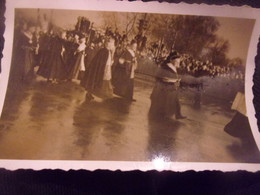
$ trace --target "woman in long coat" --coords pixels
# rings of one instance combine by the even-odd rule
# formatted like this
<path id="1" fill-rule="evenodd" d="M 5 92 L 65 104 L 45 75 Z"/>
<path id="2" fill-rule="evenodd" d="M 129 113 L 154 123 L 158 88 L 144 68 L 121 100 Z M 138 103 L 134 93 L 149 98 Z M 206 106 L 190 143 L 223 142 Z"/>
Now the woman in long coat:
<path id="1" fill-rule="evenodd" d="M 175 115 L 176 119 L 182 119 L 187 117 L 182 116 L 181 113 L 178 90 L 179 86 L 180 80 L 177 73 L 177 67 L 178 69 L 180 63 L 179 59 L 179 55 L 175 52 L 172 52 L 167 58 L 161 65 L 158 70 L 156 76 L 156 82 L 151 95 L 151 101 L 150 114 L 161 117 L 170 117 L 174 115 Z"/>

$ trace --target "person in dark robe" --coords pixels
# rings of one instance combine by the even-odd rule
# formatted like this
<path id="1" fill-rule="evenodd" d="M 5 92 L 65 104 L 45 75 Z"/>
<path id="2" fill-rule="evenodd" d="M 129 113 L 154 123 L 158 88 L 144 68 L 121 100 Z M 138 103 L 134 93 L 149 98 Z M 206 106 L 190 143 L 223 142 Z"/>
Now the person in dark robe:
<path id="1" fill-rule="evenodd" d="M 62 57 L 63 43 L 63 41 L 61 37 L 57 35 L 53 37 L 51 37 L 49 44 L 50 52 L 48 61 L 44 62 L 46 63 L 45 68 L 45 72 L 41 72 L 41 67 L 39 68 L 38 73 L 40 75 L 44 77 L 49 81 L 54 84 L 61 80 L 65 79 L 66 74 L 65 67 Z"/>
<path id="2" fill-rule="evenodd" d="M 94 43 L 90 43 L 90 44 L 87 48 L 86 46 L 85 52 L 84 63 L 85 67 L 85 71 L 83 75 L 80 80 L 81 80 L 85 77 L 84 76 L 89 69 L 91 62 L 95 56 L 98 51 L 99 50 L 95 48 L 95 44 Z"/>
<path id="3" fill-rule="evenodd" d="M 116 90 L 117 90 L 116 94 L 123 94 L 120 91 L 121 88 L 118 87 L 119 83 L 126 78 L 126 72 L 125 70 L 119 62 L 120 57 L 121 57 L 127 48 L 127 41 L 123 41 L 117 46 L 116 47 L 114 55 L 114 63 L 112 67 L 112 82 L 113 86 L 117 86 Z M 122 60 L 121 58 L 120 63 Z"/>
<path id="4" fill-rule="evenodd" d="M 116 65 L 119 61 L 119 59 L 125 51 L 127 47 L 127 41 L 125 41 L 127 40 L 123 41 L 119 44 L 117 45 L 114 53 L 114 64 L 116 67 Z"/>
<path id="5" fill-rule="evenodd" d="M 49 61 L 52 55 L 52 51 L 54 35 L 52 30 L 49 30 L 49 32 L 43 32 L 39 40 L 39 53 L 40 57 L 39 68 L 37 72 L 37 74 L 45 78 L 48 78 L 49 71 L 51 63 L 50 65 Z"/>
<path id="6" fill-rule="evenodd" d="M 46 32 L 44 32 L 40 31 L 39 36 L 39 41 L 38 56 L 38 63 L 39 67 L 41 65 L 43 60 L 44 60 L 45 53 L 47 52 L 48 48 L 48 36 Z"/>
<path id="7" fill-rule="evenodd" d="M 66 68 L 66 78 L 68 81 L 72 81 L 71 80 L 70 76 L 75 64 L 76 58 L 75 52 L 77 49 L 79 45 L 78 44 L 74 38 L 72 34 L 68 33 L 67 33 L 66 37 L 66 41 L 64 38 L 63 45 L 64 47 L 63 58 Z"/>
<path id="8" fill-rule="evenodd" d="M 128 100 L 132 101 L 136 101 L 137 100 L 133 99 L 134 79 L 134 72 L 137 67 L 137 62 L 135 54 L 137 46 L 137 42 L 133 39 L 127 49 L 123 52 L 114 68 L 113 77 L 114 93 L 117 95 L 127 99 Z"/>
<path id="9" fill-rule="evenodd" d="M 180 62 L 179 60 L 180 58 L 177 52 L 174 52 L 170 53 L 166 60 L 162 63 L 157 72 L 156 77 L 156 82 L 151 95 L 151 104 L 149 113 L 153 116 L 160 117 L 172 117 L 174 114 L 176 119 L 183 119 L 187 117 L 183 116 L 182 117 L 181 110 L 181 106 L 180 106 L 178 90 L 180 84 L 180 80 L 177 73 L 177 69 L 179 66 Z"/>
<path id="10" fill-rule="evenodd" d="M 69 38 L 69 45 L 67 42 L 66 47 L 66 48 L 68 52 L 66 52 L 68 56 L 67 57 L 67 76 L 66 76 L 68 81 L 71 81 L 77 77 L 78 70 L 76 66 L 77 66 L 76 62 L 79 53 L 77 51 L 79 47 L 80 44 L 79 39 L 80 38 L 78 34 L 73 35 L 75 36 Z"/>
<path id="11" fill-rule="evenodd" d="M 97 51 L 96 51 L 94 43 L 92 43 L 86 48 L 85 52 L 85 56 L 84 60 L 85 64 L 85 69 L 87 70 L 89 67 L 91 62 L 95 55 Z"/>
<path id="12" fill-rule="evenodd" d="M 112 72 L 111 68 L 112 64 L 114 45 L 115 40 L 111 38 L 109 38 L 105 43 L 105 47 L 101 48 L 94 57 L 89 65 L 88 69 L 85 73 L 84 77 L 81 81 L 81 86 L 83 86 L 86 90 L 87 91 L 86 96 L 86 100 L 90 100 L 94 99 L 94 98 L 93 94 L 103 99 L 105 99 L 113 97 L 113 89 L 111 83 Z"/>
<path id="13" fill-rule="evenodd" d="M 34 65 L 33 66 L 34 58 L 33 60 L 35 48 L 33 47 L 33 43 L 32 38 L 33 40 L 33 34 L 35 30 L 35 27 L 31 24 L 29 24 L 26 29 L 27 30 L 23 29 L 20 33 L 18 41 L 17 39 L 17 44 L 18 48 L 16 54 L 14 64 L 14 71 L 12 76 L 16 79 L 23 81 L 32 78 Z"/>

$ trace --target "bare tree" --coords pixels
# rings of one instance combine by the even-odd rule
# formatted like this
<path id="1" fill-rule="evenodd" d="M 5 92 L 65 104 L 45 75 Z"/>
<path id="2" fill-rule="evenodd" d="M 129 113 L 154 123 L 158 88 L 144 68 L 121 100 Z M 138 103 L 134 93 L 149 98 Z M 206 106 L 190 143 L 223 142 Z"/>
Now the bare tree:
<path id="1" fill-rule="evenodd" d="M 154 15 L 152 21 L 150 25 L 152 25 L 150 32 L 155 37 L 158 39 L 161 37 L 163 37 L 165 43 L 168 48 L 169 49 L 173 48 L 183 53 L 188 53 L 195 57 L 198 57 L 203 49 L 211 43 L 215 41 L 216 37 L 215 33 L 219 26 L 218 22 L 214 17 L 194 16 L 170 15 Z"/>
<path id="2" fill-rule="evenodd" d="M 138 14 L 136 13 L 129 13 L 125 14 L 127 15 L 127 20 L 125 26 L 125 31 L 126 35 L 128 35 L 134 31 L 134 27 L 136 23 Z"/>
<path id="3" fill-rule="evenodd" d="M 211 44 L 209 48 L 210 49 L 209 56 L 211 59 L 212 63 L 217 65 L 226 66 L 228 64 L 228 60 L 226 54 L 228 52 L 230 45 L 228 41 L 222 38 L 218 38 L 214 41 L 215 42 Z"/>
<path id="4" fill-rule="evenodd" d="M 130 13 L 112 12 L 104 12 L 103 15 L 103 21 L 105 28 L 107 27 L 111 27 L 115 29 L 117 29 L 122 32 L 123 30 L 128 36 L 128 34 L 135 33 L 134 28 L 135 25 L 139 14 L 137 13 Z"/>

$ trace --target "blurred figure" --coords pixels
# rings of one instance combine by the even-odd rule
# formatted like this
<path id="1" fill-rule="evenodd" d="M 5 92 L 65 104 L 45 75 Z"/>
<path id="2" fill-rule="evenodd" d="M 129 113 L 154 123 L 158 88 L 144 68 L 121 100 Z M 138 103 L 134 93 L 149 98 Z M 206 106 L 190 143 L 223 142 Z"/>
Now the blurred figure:
<path id="1" fill-rule="evenodd" d="M 86 100 L 88 101 L 94 99 L 94 98 L 93 94 L 103 99 L 105 99 L 113 97 L 113 90 L 111 82 L 112 75 L 111 72 L 112 72 L 111 68 L 113 61 L 113 53 L 115 45 L 115 40 L 112 38 L 108 38 L 105 42 L 105 47 L 99 50 L 91 62 L 89 66 L 88 71 L 86 71 L 84 77 L 81 82 L 81 84 L 86 90 L 87 91 L 86 96 Z"/>
<path id="2" fill-rule="evenodd" d="M 157 72 L 156 77 L 156 82 L 151 95 L 151 101 L 150 114 L 154 116 L 165 117 L 170 117 L 175 114 L 175 118 L 178 119 L 182 119 L 187 118 L 181 115 L 181 109 L 179 101 L 178 88 L 179 88 L 180 80 L 178 77 L 177 70 L 180 64 L 180 56 L 176 53 L 178 52 L 174 52 L 170 53 L 166 60 L 162 63 Z"/>
<path id="3" fill-rule="evenodd" d="M 89 67 L 91 62 L 97 51 L 96 51 L 94 43 L 92 43 L 86 48 L 85 52 L 85 56 L 84 61 L 86 71 Z"/>
<path id="4" fill-rule="evenodd" d="M 33 56 L 34 61 L 34 63 L 33 61 L 34 66 L 39 66 L 40 60 L 39 50 L 39 46 L 41 34 L 41 30 L 39 26 L 38 25 L 35 29 L 35 32 L 33 34 L 32 42 L 34 50 L 34 58 Z"/>
<path id="5" fill-rule="evenodd" d="M 58 83 L 59 80 L 61 80 L 65 79 L 66 73 L 65 65 L 62 56 L 62 52 L 64 47 L 63 44 L 62 33 L 59 34 L 50 36 L 49 38 L 48 47 L 49 51 L 45 57 L 45 59 L 42 64 L 41 64 L 37 73 L 47 79 L 47 81 L 52 83 L 54 84 Z"/>
<path id="6" fill-rule="evenodd" d="M 135 71 L 137 67 L 137 61 L 136 56 L 137 42 L 134 40 L 132 40 L 129 46 L 122 54 L 119 59 L 117 65 L 116 63 L 113 78 L 114 92 L 115 94 L 123 97 L 131 101 L 136 101 L 133 97 L 134 81 L 134 77 Z"/>
<path id="7" fill-rule="evenodd" d="M 15 61 L 14 60 L 15 67 L 13 73 L 14 71 L 14 78 L 23 81 L 32 78 L 33 74 L 34 74 L 33 70 L 34 66 L 34 57 L 35 49 L 36 49 L 33 44 L 33 35 L 35 31 L 35 26 L 32 24 L 24 24 L 19 36 L 18 37 L 17 44 L 18 48 L 17 49 Z"/>
<path id="8" fill-rule="evenodd" d="M 74 51 L 75 59 L 76 59 L 74 64 L 72 68 L 69 73 L 68 79 L 70 80 L 75 79 L 81 79 L 85 70 L 85 64 L 84 60 L 85 56 L 86 43 L 86 39 L 85 37 L 81 37 L 78 42 L 79 42 L 78 46 L 75 52 Z"/>

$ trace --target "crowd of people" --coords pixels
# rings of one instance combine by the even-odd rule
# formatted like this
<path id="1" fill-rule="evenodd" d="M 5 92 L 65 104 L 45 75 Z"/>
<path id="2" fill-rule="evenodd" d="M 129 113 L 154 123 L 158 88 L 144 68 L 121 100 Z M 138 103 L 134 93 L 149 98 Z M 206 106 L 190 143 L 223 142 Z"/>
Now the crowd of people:
<path id="1" fill-rule="evenodd" d="M 112 33 L 108 27 L 104 34 L 93 30 L 84 18 L 79 18 L 81 24 L 77 23 L 75 31 L 55 31 L 52 29 L 45 31 L 33 24 L 24 22 L 15 29 L 14 54 L 11 78 L 21 81 L 29 80 L 36 75 L 44 77 L 49 82 L 53 84 L 61 82 L 69 82 L 73 80 L 80 80 L 80 83 L 87 91 L 86 99 L 93 100 L 93 94 L 102 96 L 104 98 L 109 97 L 113 94 L 112 89 L 114 89 L 114 93 L 133 101 L 133 84 L 134 72 L 137 66 L 136 49 L 138 44 L 134 39 L 129 43 L 125 36 L 122 36 L 118 33 Z M 81 33 L 82 25 L 88 25 L 87 31 Z"/>
<path id="2" fill-rule="evenodd" d="M 79 17 L 74 31 L 61 31 L 55 32 L 51 29 L 42 30 L 40 27 L 24 22 L 18 25 L 15 31 L 15 40 L 14 44 L 16 49 L 15 54 L 17 61 L 25 61 L 24 66 L 26 67 L 21 67 L 23 74 L 19 75 L 25 78 L 27 74 L 32 74 L 32 67 L 39 66 L 38 74 L 44 77 L 49 81 L 55 83 L 59 80 L 68 80 L 79 79 L 83 76 L 82 72 L 86 70 L 91 60 L 97 51 L 104 46 L 105 40 L 108 37 L 112 37 L 115 41 L 115 48 L 113 52 L 113 56 L 115 63 L 118 59 L 124 49 L 125 50 L 130 41 L 128 38 L 126 33 L 120 34 L 117 28 L 113 31 L 111 27 L 107 27 L 104 33 L 99 32 L 92 29 L 92 23 L 83 17 Z M 188 74 L 197 77 L 204 76 L 217 77 L 229 77 L 235 79 L 244 79 L 244 74 L 242 71 L 236 70 L 231 66 L 225 66 L 215 65 L 211 62 L 209 60 L 203 61 L 196 59 L 186 54 L 180 54 L 181 58 L 180 67 L 178 71 L 181 74 Z M 147 45 L 147 37 L 140 33 L 135 36 L 137 44 L 137 57 L 143 57 L 152 59 L 155 63 L 160 64 L 163 62 L 171 51 L 154 43 Z"/>
<path id="3" fill-rule="evenodd" d="M 177 89 L 180 83 L 176 76 L 179 74 L 188 74 L 195 77 L 206 76 L 217 77 L 215 76 L 231 77 L 232 71 L 231 67 L 223 67 L 214 65 L 209 61 L 204 62 L 197 60 L 186 54 L 180 54 L 176 51 L 172 50 L 168 51 L 165 47 L 161 52 L 154 44 L 152 47 L 147 46 L 147 38 L 143 33 L 137 34 L 132 40 L 128 40 L 127 33 L 120 34 L 117 29 L 114 31 L 108 27 L 104 32 L 93 30 L 92 25 L 85 17 L 79 17 L 74 30 L 66 31 L 53 28 L 42 28 L 31 23 L 25 22 L 20 23 L 16 26 L 14 34 L 14 48 L 11 77 L 23 81 L 29 80 L 36 75 L 44 77 L 49 82 L 53 84 L 61 82 L 70 82 L 73 80 L 80 80 L 80 85 L 86 89 L 86 100 L 93 100 L 95 95 L 104 99 L 113 97 L 113 93 L 134 102 L 134 82 L 135 72 L 138 66 L 138 59 L 143 57 L 153 59 L 158 65 L 158 69 L 155 86 L 151 96 L 151 111 L 160 112 L 156 109 L 168 110 L 169 105 L 168 103 L 172 104 L 171 108 L 176 107 L 176 118 L 181 118 L 179 101 L 178 100 Z M 239 75 L 235 74 L 234 78 L 243 78 L 243 74 L 240 71 Z M 164 74 L 164 77 L 160 72 Z"/>
<path id="4" fill-rule="evenodd" d="M 182 58 L 181 62 L 180 71 L 179 69 L 180 74 L 189 74 L 196 77 L 204 76 L 217 77 L 215 76 L 222 77 L 228 77 L 234 79 L 242 79 L 244 78 L 244 74 L 241 72 L 243 71 L 235 70 L 235 68 L 231 66 L 227 66 L 213 65 L 213 63 L 208 60 L 204 61 L 197 60 L 187 55 L 183 55 Z"/>
<path id="5" fill-rule="evenodd" d="M 212 62 L 208 60 L 204 60 L 196 59 L 190 55 L 186 54 L 180 54 L 180 63 L 179 74 L 186 74 L 191 75 L 195 77 L 208 76 L 213 78 L 216 77 L 227 77 L 233 79 L 244 79 L 244 72 L 237 68 L 233 65 L 229 64 L 225 66 L 217 65 L 213 64 Z M 147 49 L 147 51 L 142 54 L 146 56 L 150 59 L 154 61 L 158 64 L 162 63 L 167 57 L 168 55 L 171 51 L 169 50 L 162 44 L 154 43 L 154 42 L 150 44 L 150 45 Z"/>

